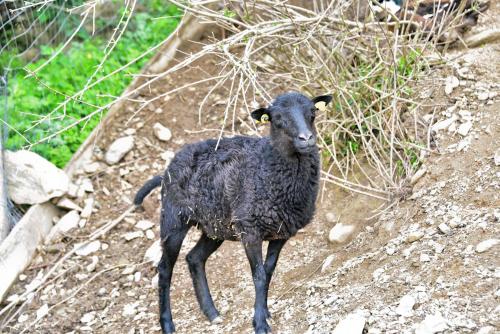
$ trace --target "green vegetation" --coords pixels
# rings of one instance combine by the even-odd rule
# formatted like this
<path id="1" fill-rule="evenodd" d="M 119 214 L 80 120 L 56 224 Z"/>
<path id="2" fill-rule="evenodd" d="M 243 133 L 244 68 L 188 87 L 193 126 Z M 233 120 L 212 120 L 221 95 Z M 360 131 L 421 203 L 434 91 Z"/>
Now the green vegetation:
<path id="1" fill-rule="evenodd" d="M 51 115 L 51 117 L 34 126 L 36 122 L 56 109 L 65 99 L 65 95 L 75 94 L 83 88 L 103 58 L 108 40 L 112 33 L 109 23 L 102 19 L 96 19 L 98 35 L 93 37 L 84 28 L 79 32 L 76 39 L 67 50 L 59 55 L 33 77 L 26 77 L 26 70 L 13 71 L 9 79 L 8 116 L 9 136 L 5 146 L 9 149 L 20 149 L 59 131 L 79 119 L 87 115 L 98 107 L 109 103 L 114 97 L 119 96 L 146 62 L 150 59 L 154 52 L 120 72 L 102 81 L 85 92 L 79 101 L 71 102 Z M 148 12 L 134 12 L 125 32 L 93 81 L 103 77 L 134 59 L 167 37 L 176 28 L 182 13 L 178 8 L 172 5 L 166 5 L 160 0 L 149 0 L 144 5 Z M 48 141 L 33 146 L 32 150 L 44 156 L 58 166 L 62 167 L 99 122 L 103 115 L 99 115 L 81 124 L 61 133 Z M 0 54 L 0 68 L 25 68 L 28 72 L 37 68 L 47 60 L 61 45 L 49 46 L 40 47 L 41 57 L 33 63 L 24 65 L 19 58 L 11 56 L 18 54 L 18 49 Z"/>

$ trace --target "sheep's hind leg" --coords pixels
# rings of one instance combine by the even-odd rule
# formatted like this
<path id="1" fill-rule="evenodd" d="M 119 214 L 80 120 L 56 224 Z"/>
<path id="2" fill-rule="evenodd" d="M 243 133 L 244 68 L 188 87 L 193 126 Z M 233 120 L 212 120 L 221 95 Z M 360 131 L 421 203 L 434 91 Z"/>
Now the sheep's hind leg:
<path id="1" fill-rule="evenodd" d="M 218 249 L 223 242 L 223 240 L 212 239 L 203 234 L 193 249 L 187 254 L 186 259 L 193 282 L 195 293 L 201 309 L 206 316 L 211 322 L 215 322 L 219 321 L 219 313 L 215 307 L 211 296 L 206 277 L 205 264 L 209 256 Z"/>
<path id="2" fill-rule="evenodd" d="M 170 231 L 164 240 L 162 245 L 163 251 L 161 260 L 158 265 L 159 279 L 159 295 L 160 317 L 160 322 L 163 333 L 173 333 L 175 329 L 172 319 L 170 300 L 170 288 L 172 276 L 172 272 L 184 239 L 189 229 L 189 225 L 185 225 L 179 229 L 174 231 Z"/>
<path id="3" fill-rule="evenodd" d="M 265 310 L 266 314 L 266 318 L 272 318 L 267 305 L 269 287 L 278 259 L 280 253 L 287 240 L 270 240 L 268 247 L 264 267 L 266 274 L 265 298 L 266 302 L 266 306 Z"/>
<path id="4" fill-rule="evenodd" d="M 266 320 L 266 311 L 267 303 L 265 293 L 267 276 L 264 267 L 262 255 L 262 240 L 252 241 L 250 242 L 243 240 L 243 243 L 247 257 L 249 261 L 252 273 L 255 289 L 255 294 L 254 315 L 253 324 L 256 334 L 266 334 L 271 332 L 271 329 Z"/>

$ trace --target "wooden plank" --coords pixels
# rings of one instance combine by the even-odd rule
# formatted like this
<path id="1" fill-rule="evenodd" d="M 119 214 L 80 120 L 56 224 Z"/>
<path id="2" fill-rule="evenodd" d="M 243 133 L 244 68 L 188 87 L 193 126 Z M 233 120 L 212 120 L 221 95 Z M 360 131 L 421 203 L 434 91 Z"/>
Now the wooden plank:
<path id="1" fill-rule="evenodd" d="M 29 264 L 35 253 L 38 246 L 42 242 L 53 226 L 52 219 L 59 214 L 59 210 L 51 203 L 33 205 L 16 225 L 0 246 L 0 271 L 1 275 L 0 284 L 0 302 L 2 301 L 11 285 L 14 283 L 18 276 Z"/>

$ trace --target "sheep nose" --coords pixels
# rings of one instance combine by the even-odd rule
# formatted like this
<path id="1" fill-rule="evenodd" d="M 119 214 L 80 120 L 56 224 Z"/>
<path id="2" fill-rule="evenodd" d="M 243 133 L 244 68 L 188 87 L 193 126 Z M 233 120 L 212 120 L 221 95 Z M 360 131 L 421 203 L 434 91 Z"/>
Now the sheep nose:
<path id="1" fill-rule="evenodd" d="M 304 133 L 300 133 L 298 136 L 298 137 L 300 141 L 304 141 L 306 142 L 312 139 L 313 135 L 312 132 L 306 132 Z"/>

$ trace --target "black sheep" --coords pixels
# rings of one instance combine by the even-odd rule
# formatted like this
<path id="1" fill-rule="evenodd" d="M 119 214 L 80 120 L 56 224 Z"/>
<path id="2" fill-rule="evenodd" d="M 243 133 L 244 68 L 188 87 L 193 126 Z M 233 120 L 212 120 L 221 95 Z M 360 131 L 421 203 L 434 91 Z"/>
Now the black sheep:
<path id="1" fill-rule="evenodd" d="M 270 137 L 261 138 L 240 136 L 215 140 L 209 140 L 187 145 L 178 152 L 163 175 L 154 177 L 138 191 L 134 203 L 139 206 L 147 194 L 157 186 L 162 185 L 161 235 L 163 254 L 158 267 L 159 277 L 160 322 L 164 333 L 173 333 L 175 329 L 172 319 L 170 303 L 170 286 L 173 268 L 178 256 L 182 242 L 191 226 L 198 226 L 203 233 L 199 241 L 186 257 L 200 307 L 210 321 L 219 320 L 219 314 L 215 307 L 208 287 L 205 270 L 205 261 L 226 240 L 241 240 L 250 264 L 256 291 L 253 325 L 256 333 L 269 333 L 270 328 L 266 320 L 270 315 L 267 305 L 268 288 L 280 252 L 286 241 L 311 221 L 314 213 L 320 175 L 320 163 L 314 121 L 317 103 L 322 101 L 326 105 L 333 98 L 329 95 L 316 97 L 312 100 L 299 93 L 287 93 L 277 97 L 269 107 L 256 110 L 250 115 L 258 121 L 271 123 Z M 270 241 L 266 258 L 263 262 L 262 249 L 263 241 Z"/>

